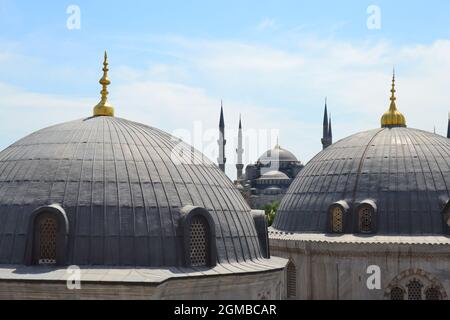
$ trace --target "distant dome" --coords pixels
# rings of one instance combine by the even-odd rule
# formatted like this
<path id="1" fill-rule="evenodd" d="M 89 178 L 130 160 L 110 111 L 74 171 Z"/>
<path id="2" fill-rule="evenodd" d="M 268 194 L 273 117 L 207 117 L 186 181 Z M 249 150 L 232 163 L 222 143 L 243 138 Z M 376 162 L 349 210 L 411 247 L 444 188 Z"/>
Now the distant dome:
<path id="1" fill-rule="evenodd" d="M 298 160 L 294 154 L 289 151 L 282 148 L 278 145 L 276 147 L 272 149 L 265 152 L 257 161 L 263 164 L 267 164 L 271 162 L 298 162 Z"/>
<path id="2" fill-rule="evenodd" d="M 35 210 L 43 206 L 52 206 L 48 210 L 64 210 L 69 224 L 67 239 L 67 264 L 84 265 L 182 266 L 183 249 L 179 228 L 182 215 L 181 209 L 186 206 L 201 207 L 210 214 L 216 229 L 217 262 L 244 261 L 262 258 L 262 253 L 249 207 L 231 181 L 211 161 L 176 138 L 160 130 L 134 122 L 109 116 L 99 116 L 56 125 L 33 133 L 15 143 L 0 153 L 0 219 L 3 223 L 0 229 L 0 264 L 22 264 L 25 251 L 30 218 Z"/>
<path id="3" fill-rule="evenodd" d="M 397 126 L 372 130 L 355 134 L 336 143 L 321 152 L 310 161 L 295 179 L 281 203 L 273 227 L 284 231 L 322 233 L 327 232 L 329 220 L 329 206 L 340 201 L 348 204 L 348 223 L 351 230 L 355 230 L 355 207 L 364 201 L 374 204 L 377 208 L 376 219 L 376 233 L 384 235 L 409 235 L 442 234 L 444 229 L 443 209 L 449 200 L 450 190 L 450 139 L 429 132 Z"/>
<path id="4" fill-rule="evenodd" d="M 291 179 L 284 173 L 279 171 L 273 170 L 275 171 L 270 171 L 266 173 L 265 173 L 258 179 L 261 180 L 287 180 Z"/>

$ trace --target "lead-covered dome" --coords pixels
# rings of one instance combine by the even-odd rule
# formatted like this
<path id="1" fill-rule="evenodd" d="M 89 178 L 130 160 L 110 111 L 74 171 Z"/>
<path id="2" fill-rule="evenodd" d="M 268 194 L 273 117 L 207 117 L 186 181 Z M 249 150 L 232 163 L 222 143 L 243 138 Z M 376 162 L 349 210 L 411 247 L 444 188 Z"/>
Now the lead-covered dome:
<path id="1" fill-rule="evenodd" d="M 180 140 L 156 128 L 114 117 L 114 108 L 108 101 L 108 59 L 105 51 L 103 68 L 101 100 L 94 108 L 93 117 L 60 124 L 33 133 L 0 152 L 0 264 L 81 265 L 140 266 L 163 267 L 212 267 L 219 263 L 246 262 L 269 257 L 263 213 L 252 211 L 233 184 L 218 167 L 193 148 Z"/>
<path id="2" fill-rule="evenodd" d="M 265 165 L 268 164 L 275 162 L 287 162 L 289 163 L 294 162 L 298 162 L 298 160 L 294 154 L 278 145 L 274 147 L 274 148 L 267 151 L 262 154 L 258 161 L 259 162 Z"/>
<path id="3" fill-rule="evenodd" d="M 396 108 L 395 74 L 393 75 L 389 110 L 381 117 L 381 128 L 352 135 L 325 149 L 310 161 L 294 181 L 280 205 L 279 211 L 273 225 L 275 229 L 286 231 L 341 234 L 346 233 L 396 235 L 450 234 L 450 139 L 431 133 L 406 127 L 406 119 Z"/>
<path id="4" fill-rule="evenodd" d="M 32 237 L 33 226 L 29 224 L 37 208 L 54 205 L 64 211 L 67 225 L 67 250 L 64 254 L 67 264 L 170 266 L 184 265 L 184 258 L 182 221 L 185 214 L 184 208 L 203 207 L 211 217 L 215 234 L 217 261 L 222 262 L 256 259 L 261 257 L 261 251 L 250 209 L 230 180 L 209 160 L 189 146 L 165 132 L 145 125 L 114 117 L 99 116 L 56 125 L 36 132 L 18 141 L 0 153 L 0 264 L 21 264 Z"/>
<path id="5" fill-rule="evenodd" d="M 336 232 L 421 235 L 428 234 L 442 234 L 446 230 L 446 210 L 450 192 L 450 139 L 431 133 L 415 129 L 400 127 L 382 128 L 355 134 L 336 143 L 321 152 L 310 161 L 295 179 L 281 203 L 273 227 L 279 230 L 295 232 Z M 333 212 L 333 205 L 339 210 Z"/>

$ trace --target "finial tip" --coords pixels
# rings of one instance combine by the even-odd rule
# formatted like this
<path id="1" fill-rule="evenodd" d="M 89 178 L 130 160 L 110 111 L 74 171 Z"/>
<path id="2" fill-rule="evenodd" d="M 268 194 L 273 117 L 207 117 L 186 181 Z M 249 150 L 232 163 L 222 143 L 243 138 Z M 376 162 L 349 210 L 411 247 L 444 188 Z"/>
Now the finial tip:
<path id="1" fill-rule="evenodd" d="M 108 77 L 108 70 L 107 52 L 106 49 L 104 54 L 103 71 L 103 75 L 99 82 L 102 86 L 101 95 L 101 100 L 94 108 L 94 116 L 114 116 L 114 110 L 113 106 L 108 103 L 107 98 L 109 93 L 107 89 L 107 88 L 110 84 L 111 83 Z"/>

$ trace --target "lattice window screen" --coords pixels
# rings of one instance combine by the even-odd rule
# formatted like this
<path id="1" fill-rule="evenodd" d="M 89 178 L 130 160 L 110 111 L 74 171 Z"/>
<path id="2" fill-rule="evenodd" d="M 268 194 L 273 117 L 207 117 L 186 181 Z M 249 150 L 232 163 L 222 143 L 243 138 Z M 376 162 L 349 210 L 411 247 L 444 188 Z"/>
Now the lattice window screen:
<path id="1" fill-rule="evenodd" d="M 208 250 L 207 239 L 207 229 L 206 222 L 200 217 L 194 217 L 192 220 L 190 230 L 190 258 L 192 266 L 206 266 L 208 262 L 208 255 L 207 248 Z"/>
<path id="2" fill-rule="evenodd" d="M 404 300 L 405 294 L 404 290 L 402 288 L 398 287 L 394 287 L 391 291 L 391 300 Z"/>
<path id="3" fill-rule="evenodd" d="M 296 298 L 297 294 L 297 275 L 296 268 L 293 262 L 291 261 L 290 261 L 287 267 L 287 297 L 290 298 Z"/>
<path id="4" fill-rule="evenodd" d="M 433 287 L 429 287 L 425 292 L 425 299 L 428 300 L 441 300 L 441 296 L 440 292 L 437 288 Z"/>
<path id="5" fill-rule="evenodd" d="M 359 210 L 359 228 L 360 232 L 367 233 L 373 232 L 372 231 L 372 210 L 368 207 L 364 207 Z"/>
<path id="6" fill-rule="evenodd" d="M 40 220 L 39 227 L 39 264 L 56 264 L 56 246 L 57 226 L 57 222 L 54 218 L 50 217 L 46 217 Z"/>
<path id="7" fill-rule="evenodd" d="M 337 233 L 342 233 L 343 231 L 343 212 L 341 208 L 339 207 L 335 207 L 333 208 L 332 209 L 332 232 Z"/>
<path id="8" fill-rule="evenodd" d="M 422 300 L 422 288 L 423 286 L 421 282 L 415 279 L 413 280 L 411 280 L 407 286 L 408 290 L 408 300 Z"/>

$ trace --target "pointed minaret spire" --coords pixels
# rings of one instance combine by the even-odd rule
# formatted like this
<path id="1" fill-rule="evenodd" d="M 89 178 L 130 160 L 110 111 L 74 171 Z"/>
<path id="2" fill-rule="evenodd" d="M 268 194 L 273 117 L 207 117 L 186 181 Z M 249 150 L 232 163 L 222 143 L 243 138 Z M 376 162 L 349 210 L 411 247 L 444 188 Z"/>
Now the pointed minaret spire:
<path id="1" fill-rule="evenodd" d="M 244 164 L 243 163 L 243 155 L 244 151 L 243 146 L 243 138 L 242 127 L 242 123 L 241 114 L 240 117 L 239 121 L 238 138 L 238 148 L 236 149 L 237 157 L 237 161 L 236 165 L 237 171 L 237 181 L 241 181 L 242 180 Z"/>
<path id="2" fill-rule="evenodd" d="M 222 170 L 225 174 L 225 163 L 226 165 L 225 148 L 226 143 L 225 134 L 225 124 L 223 112 L 223 101 L 221 101 L 221 111 L 219 125 L 219 141 L 218 139 L 219 151 L 218 163 L 220 170 Z"/>
<path id="3" fill-rule="evenodd" d="M 108 92 L 107 88 L 111 83 L 108 77 L 108 70 L 109 72 L 108 63 L 108 58 L 106 50 L 104 54 L 103 71 L 103 75 L 99 82 L 102 86 L 101 96 L 101 100 L 94 108 L 94 116 L 114 116 L 114 108 L 107 100 L 109 92 Z"/>
<path id="4" fill-rule="evenodd" d="M 331 144 L 330 135 L 331 137 L 330 130 L 330 123 L 328 119 L 327 98 L 325 98 L 325 105 L 323 123 L 323 136 L 321 140 L 323 147 L 323 149 L 326 149 Z"/>
<path id="5" fill-rule="evenodd" d="M 331 114 L 330 112 L 329 121 L 328 131 L 328 135 L 330 142 L 331 145 L 333 142 L 332 126 Z"/>
<path id="6" fill-rule="evenodd" d="M 219 128 L 224 128 L 225 126 L 224 122 L 223 107 L 223 102 L 221 99 L 221 111 L 219 124 Z"/>
<path id="7" fill-rule="evenodd" d="M 448 125 L 447 138 L 449 138 L 450 140 L 450 112 L 449 114 L 448 121 Z"/>
<path id="8" fill-rule="evenodd" d="M 328 124 L 329 126 L 328 119 L 327 101 L 327 98 L 325 98 L 325 107 L 324 111 L 323 126 L 323 137 L 327 137 L 328 135 Z"/>

